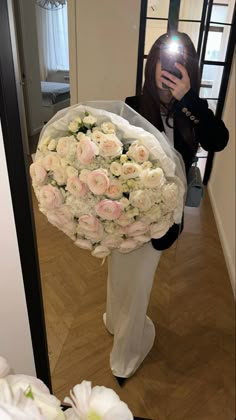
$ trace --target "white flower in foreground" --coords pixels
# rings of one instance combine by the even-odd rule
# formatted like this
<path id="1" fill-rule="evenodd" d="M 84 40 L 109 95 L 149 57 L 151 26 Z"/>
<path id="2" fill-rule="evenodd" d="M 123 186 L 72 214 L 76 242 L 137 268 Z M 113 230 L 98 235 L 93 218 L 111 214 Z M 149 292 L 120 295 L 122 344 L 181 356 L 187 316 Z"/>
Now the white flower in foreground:
<path id="1" fill-rule="evenodd" d="M 0 378 L 4 378 L 9 372 L 10 368 L 7 361 L 4 357 L 0 356 Z"/>
<path id="2" fill-rule="evenodd" d="M 84 381 L 80 384 L 75 386 L 70 393 L 71 398 L 67 397 L 63 401 L 72 405 L 72 409 L 66 410 L 65 414 L 69 420 L 133 420 L 133 416 L 127 405 L 121 401 L 118 395 L 111 389 L 101 386 L 96 386 L 91 389 L 91 382 Z"/>
<path id="3" fill-rule="evenodd" d="M 60 401 L 54 396 L 50 394 L 49 390 L 43 382 L 37 378 L 25 375 L 8 375 L 6 378 L 12 392 L 13 396 L 17 396 L 23 392 L 25 395 L 29 394 L 33 400 L 35 406 L 38 407 L 43 416 L 42 415 L 42 419 L 51 420 L 63 420 L 65 417 L 60 407 Z M 22 419 L 19 417 L 11 417 L 14 419 Z M 29 417 L 27 418 L 33 420 L 35 417 Z M 1 384 L 0 386 L 0 391 L 2 391 Z"/>

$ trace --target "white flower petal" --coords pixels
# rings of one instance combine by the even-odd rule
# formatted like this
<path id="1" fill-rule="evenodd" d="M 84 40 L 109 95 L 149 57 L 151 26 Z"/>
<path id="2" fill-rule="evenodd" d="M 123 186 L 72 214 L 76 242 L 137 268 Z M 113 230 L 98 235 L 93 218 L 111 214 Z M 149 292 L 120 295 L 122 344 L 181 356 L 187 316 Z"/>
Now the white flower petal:
<path id="1" fill-rule="evenodd" d="M 103 386 L 96 386 L 92 389 L 92 393 L 90 399 L 89 406 L 90 410 L 95 412 L 99 414 L 100 416 L 104 416 L 107 412 L 116 406 L 120 401 L 120 399 L 118 395 L 111 389 L 107 388 Z M 108 420 L 112 420 L 111 416 Z M 121 420 L 122 416 L 120 419 Z"/>
<path id="2" fill-rule="evenodd" d="M 117 405 L 112 408 L 104 415 L 103 420 L 133 420 L 133 416 L 127 405 L 123 402 L 120 401 Z"/>

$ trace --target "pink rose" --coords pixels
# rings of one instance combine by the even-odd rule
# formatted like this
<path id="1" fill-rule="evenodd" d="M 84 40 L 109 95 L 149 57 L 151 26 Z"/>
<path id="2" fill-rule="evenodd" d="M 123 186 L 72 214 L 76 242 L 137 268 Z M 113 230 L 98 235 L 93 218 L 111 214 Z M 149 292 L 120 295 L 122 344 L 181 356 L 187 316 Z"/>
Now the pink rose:
<path id="1" fill-rule="evenodd" d="M 131 145 L 128 151 L 127 155 L 133 158 L 137 163 L 141 164 L 149 159 L 149 152 L 146 148 L 145 146 L 135 143 Z"/>
<path id="2" fill-rule="evenodd" d="M 69 207 L 65 205 L 63 205 L 63 206 L 52 211 L 47 212 L 47 217 L 50 223 L 57 227 L 59 229 L 63 231 L 68 236 L 73 238 L 76 232 L 76 223 L 74 222 L 74 218 Z"/>
<path id="3" fill-rule="evenodd" d="M 95 216 L 89 215 L 84 215 L 79 218 L 79 226 L 85 231 L 91 232 L 95 232 L 98 231 L 99 227 L 101 226 L 101 222 Z"/>
<path id="4" fill-rule="evenodd" d="M 149 229 L 149 225 L 141 221 L 135 221 L 135 222 L 128 226 L 126 228 L 127 235 L 131 236 L 135 236 L 142 235 L 148 231 Z"/>
<path id="5" fill-rule="evenodd" d="M 91 241 L 83 239 L 79 239 L 79 238 L 73 243 L 77 246 L 83 249 L 90 250 L 90 252 L 93 248 Z"/>
<path id="6" fill-rule="evenodd" d="M 127 253 L 132 251 L 137 248 L 138 244 L 135 240 L 131 239 L 127 239 L 123 241 L 120 246 L 119 251 L 123 253 Z"/>
<path id="7" fill-rule="evenodd" d="M 53 152 L 46 155 L 43 160 L 43 164 L 44 168 L 48 171 L 54 170 L 54 168 L 58 167 L 59 164 L 60 166 L 60 159 L 57 155 L 57 154 Z"/>
<path id="8" fill-rule="evenodd" d="M 60 207 L 64 201 L 63 195 L 62 194 L 59 189 L 50 185 L 46 185 L 41 188 L 41 189 L 39 193 L 39 199 L 41 206 L 47 209 L 53 209 L 57 207 Z"/>
<path id="9" fill-rule="evenodd" d="M 104 135 L 104 137 L 101 137 L 99 145 L 99 151 L 101 156 L 106 157 L 113 157 L 117 156 L 122 153 L 123 144 L 120 141 L 114 134 L 106 134 L 108 135 Z"/>
<path id="10" fill-rule="evenodd" d="M 47 174 L 46 170 L 44 169 L 42 165 L 36 162 L 30 165 L 30 175 L 32 179 L 34 185 L 39 185 L 43 184 L 46 178 Z"/>
<path id="11" fill-rule="evenodd" d="M 109 186 L 109 179 L 105 172 L 101 169 L 96 169 L 98 170 L 91 171 L 88 175 L 87 180 L 87 184 L 92 193 L 96 195 L 103 195 L 108 188 Z"/>
<path id="12" fill-rule="evenodd" d="M 106 196 L 112 199 L 118 199 L 122 197 L 123 193 L 122 186 L 120 182 L 118 180 L 114 179 L 115 180 L 110 180 L 110 184 L 106 192 Z"/>
<path id="13" fill-rule="evenodd" d="M 86 194 L 87 188 L 85 183 L 81 182 L 78 176 L 74 176 L 67 179 L 67 190 L 74 196 L 78 198 L 83 196 Z"/>
<path id="14" fill-rule="evenodd" d="M 95 207 L 95 210 L 98 215 L 99 216 L 103 219 L 112 220 L 118 219 L 120 217 L 122 209 L 122 205 L 119 202 L 105 199 L 105 200 L 100 201 Z"/>
<path id="15" fill-rule="evenodd" d="M 72 150 L 72 149 L 76 144 L 76 143 L 73 136 L 69 136 L 71 137 L 63 137 L 59 139 L 56 149 L 58 154 L 62 157 L 67 157 L 65 156 L 69 155 Z M 75 149 L 74 150 L 75 152 Z"/>
<path id="16" fill-rule="evenodd" d="M 119 248 L 119 247 L 122 242 L 122 238 L 119 236 L 115 236 L 117 235 L 110 234 L 109 236 L 108 234 L 104 240 L 102 240 L 101 245 L 102 245 L 110 249 Z"/>
<path id="17" fill-rule="evenodd" d="M 80 163 L 86 165 L 90 163 L 96 154 L 98 154 L 98 149 L 95 143 L 91 141 L 91 139 L 90 138 L 85 136 L 85 137 L 82 138 L 77 146 L 77 157 Z"/>

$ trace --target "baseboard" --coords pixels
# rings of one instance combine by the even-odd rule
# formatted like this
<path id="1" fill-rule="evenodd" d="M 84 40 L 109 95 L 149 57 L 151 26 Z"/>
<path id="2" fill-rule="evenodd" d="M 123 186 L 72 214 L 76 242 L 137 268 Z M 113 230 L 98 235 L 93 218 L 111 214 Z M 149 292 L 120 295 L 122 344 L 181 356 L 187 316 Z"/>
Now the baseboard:
<path id="1" fill-rule="evenodd" d="M 231 257 L 227 241 L 223 227 L 221 220 L 221 218 L 218 210 L 214 196 L 211 185 L 209 184 L 207 188 L 208 188 L 209 195 L 212 207 L 212 208 L 216 223 L 218 232 L 222 247 L 230 279 L 233 292 L 235 299 L 236 297 L 236 290 L 235 267 L 231 258 Z"/>

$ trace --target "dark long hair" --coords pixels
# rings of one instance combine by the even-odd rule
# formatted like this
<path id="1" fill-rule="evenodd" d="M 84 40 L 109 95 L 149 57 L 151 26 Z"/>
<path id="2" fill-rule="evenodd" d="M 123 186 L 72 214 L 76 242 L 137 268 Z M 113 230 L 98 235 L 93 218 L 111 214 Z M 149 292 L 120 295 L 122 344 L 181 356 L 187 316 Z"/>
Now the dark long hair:
<path id="1" fill-rule="evenodd" d="M 164 34 L 157 39 L 150 50 L 147 60 L 145 70 L 145 80 L 141 100 L 141 114 L 157 128 L 161 131 L 164 130 L 160 112 L 160 98 L 158 93 L 158 89 L 156 85 L 156 67 L 157 63 L 160 59 L 160 48 L 166 41 L 168 35 Z M 176 33 L 180 43 L 185 47 L 186 57 L 185 67 L 188 73 L 190 79 L 191 87 L 197 94 L 199 93 L 200 83 L 200 77 L 198 61 L 198 57 L 194 46 L 191 40 L 187 34 L 179 32 Z M 184 139 L 193 150 L 197 147 L 193 138 L 193 132 L 191 124 L 184 115 L 182 119 L 180 116 L 176 124 L 181 128 L 181 132 Z M 167 124 L 170 115 L 172 114 L 175 99 L 173 98 L 170 102 L 167 108 Z"/>

